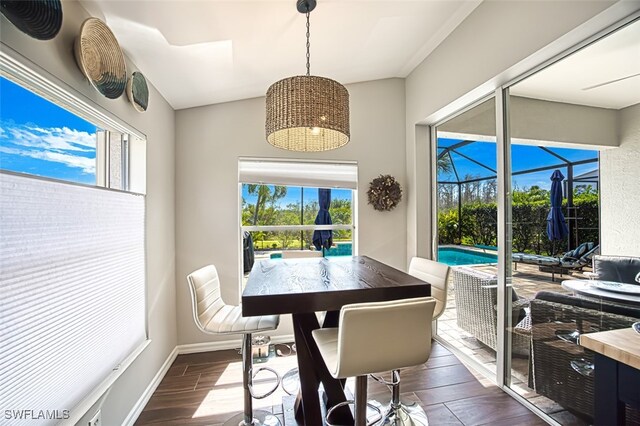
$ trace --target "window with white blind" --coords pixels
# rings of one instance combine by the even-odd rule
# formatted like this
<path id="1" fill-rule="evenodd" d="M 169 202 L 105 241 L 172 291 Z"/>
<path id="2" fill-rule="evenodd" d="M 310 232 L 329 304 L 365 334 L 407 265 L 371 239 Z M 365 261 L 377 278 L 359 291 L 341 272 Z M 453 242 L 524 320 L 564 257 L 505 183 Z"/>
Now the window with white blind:
<path id="1" fill-rule="evenodd" d="M 145 137 L 76 97 L 72 92 L 33 72 L 5 52 L 0 52 L 0 81 L 2 109 L 0 126 L 0 425 L 76 423 L 148 344 L 146 317 L 145 200 Z"/>
<path id="2" fill-rule="evenodd" d="M 238 167 L 241 196 L 241 221 L 243 256 L 243 271 L 248 273 L 255 258 L 270 258 L 310 256 L 349 256 L 355 254 L 355 212 L 357 181 L 357 164 L 353 162 L 321 162 L 254 159 L 240 159 Z"/>

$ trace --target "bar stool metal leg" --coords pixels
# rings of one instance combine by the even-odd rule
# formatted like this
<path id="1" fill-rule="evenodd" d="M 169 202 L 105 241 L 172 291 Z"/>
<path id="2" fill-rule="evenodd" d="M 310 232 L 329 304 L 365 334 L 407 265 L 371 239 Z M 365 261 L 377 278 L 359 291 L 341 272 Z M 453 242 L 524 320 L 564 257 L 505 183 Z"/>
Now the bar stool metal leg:
<path id="1" fill-rule="evenodd" d="M 253 406 L 252 383 L 253 379 L 252 352 L 252 335 L 248 333 L 243 335 L 242 348 L 243 390 L 244 408 L 243 413 L 238 414 L 227 420 L 223 425 L 228 426 L 280 426 L 281 424 L 278 418 L 268 411 L 262 410 L 253 410 Z M 278 387 L 279 383 L 277 383 L 275 388 L 263 395 L 257 396 L 258 399 L 264 398 L 272 393 Z M 272 371 L 272 369 L 266 368 L 261 368 Z"/>
<path id="2" fill-rule="evenodd" d="M 367 376 L 356 376 L 355 395 L 355 405 L 354 409 L 355 413 L 355 426 L 365 426 L 367 423 L 367 418 L 366 414 L 367 406 Z"/>
<path id="3" fill-rule="evenodd" d="M 387 408 L 384 412 L 383 418 L 378 425 L 382 426 L 428 426 L 428 420 L 425 412 L 417 403 L 407 404 L 400 401 L 400 370 L 393 370 L 392 375 L 392 380 L 389 384 L 392 391 L 392 398 Z"/>

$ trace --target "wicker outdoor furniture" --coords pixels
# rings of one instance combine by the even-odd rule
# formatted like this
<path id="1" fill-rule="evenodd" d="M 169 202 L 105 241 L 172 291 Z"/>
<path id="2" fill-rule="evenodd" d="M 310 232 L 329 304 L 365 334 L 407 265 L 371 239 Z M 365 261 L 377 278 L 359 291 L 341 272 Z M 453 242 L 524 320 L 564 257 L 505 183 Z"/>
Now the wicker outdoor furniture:
<path id="1" fill-rule="evenodd" d="M 452 271 L 453 286 L 455 293 L 457 326 L 474 336 L 477 340 L 495 351 L 497 347 L 497 276 L 465 267 L 454 267 Z M 512 333 L 512 339 L 513 353 L 520 355 L 529 355 L 530 337 L 522 334 Z M 513 305 L 512 320 L 514 325 L 525 317 L 524 307 L 528 305 L 528 299 L 519 298 L 513 290 L 512 305 Z"/>
<path id="2" fill-rule="evenodd" d="M 553 400 L 565 408 L 586 419 L 592 419 L 594 407 L 594 381 L 593 352 L 578 345 L 578 341 L 581 334 L 629 327 L 640 318 L 640 310 L 621 306 L 587 300 L 562 294 L 549 292 L 540 292 L 530 302 L 532 348 L 533 386 L 536 392 Z M 630 413 L 631 418 L 638 418 L 636 413 Z"/>

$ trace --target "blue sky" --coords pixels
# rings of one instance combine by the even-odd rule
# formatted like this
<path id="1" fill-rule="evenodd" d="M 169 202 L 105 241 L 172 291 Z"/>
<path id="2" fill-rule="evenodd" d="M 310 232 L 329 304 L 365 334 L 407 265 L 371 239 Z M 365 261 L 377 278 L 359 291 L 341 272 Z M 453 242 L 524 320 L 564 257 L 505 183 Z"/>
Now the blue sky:
<path id="1" fill-rule="evenodd" d="M 496 144 L 491 142 L 475 142 L 457 149 L 463 156 L 452 153 L 452 158 L 459 176 L 463 178 L 466 174 L 482 177 L 496 175 L 491 171 L 468 160 L 464 156 L 470 157 L 496 171 Z M 512 145 L 512 168 L 514 172 L 552 165 L 561 164 L 561 160 L 535 146 L 523 145 Z M 512 185 L 522 189 L 536 185 L 548 190 L 551 185 L 550 177 L 553 170 L 538 172 L 513 176 Z M 597 157 L 599 152 L 592 150 L 557 148 L 550 149 L 557 154 L 571 161 L 578 161 Z M 593 170 L 597 167 L 597 163 L 574 166 L 574 176 Z M 456 139 L 438 138 L 438 147 L 447 147 L 461 141 Z M 444 181 L 455 181 L 455 175 L 451 173 L 441 173 L 437 179 Z M 566 176 L 566 168 L 560 168 L 561 172 Z"/>
<path id="2" fill-rule="evenodd" d="M 0 168 L 12 171 L 95 185 L 95 134 L 97 127 L 54 104 L 0 76 Z"/>

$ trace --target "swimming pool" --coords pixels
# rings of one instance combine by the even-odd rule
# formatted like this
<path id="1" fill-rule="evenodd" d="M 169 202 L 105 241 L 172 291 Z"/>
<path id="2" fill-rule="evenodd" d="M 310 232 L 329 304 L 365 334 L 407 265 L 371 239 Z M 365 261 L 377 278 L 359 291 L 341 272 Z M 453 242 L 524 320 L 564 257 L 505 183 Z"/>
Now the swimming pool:
<path id="1" fill-rule="evenodd" d="M 450 265 L 469 265 L 476 264 L 497 263 L 497 256 L 494 254 L 481 252 L 462 248 L 452 247 L 438 247 L 438 261 Z"/>

